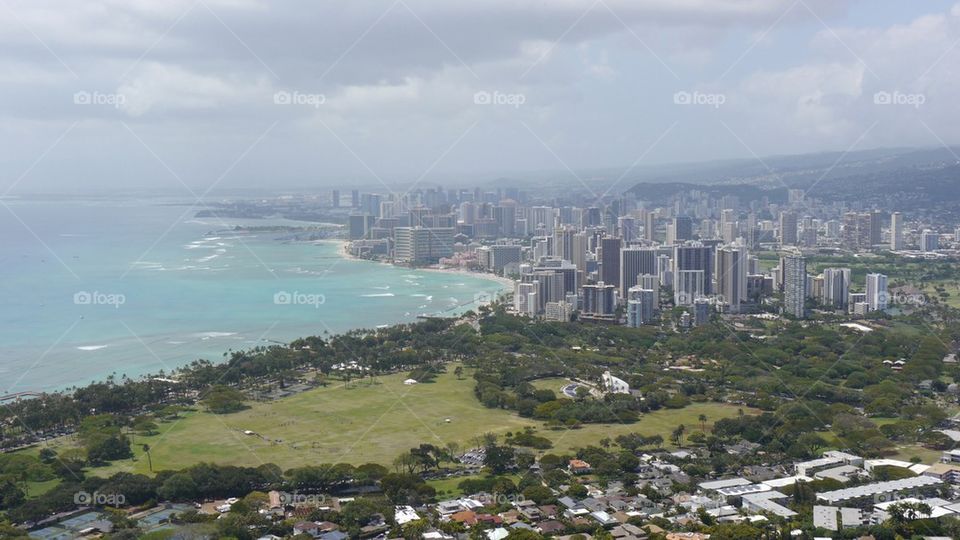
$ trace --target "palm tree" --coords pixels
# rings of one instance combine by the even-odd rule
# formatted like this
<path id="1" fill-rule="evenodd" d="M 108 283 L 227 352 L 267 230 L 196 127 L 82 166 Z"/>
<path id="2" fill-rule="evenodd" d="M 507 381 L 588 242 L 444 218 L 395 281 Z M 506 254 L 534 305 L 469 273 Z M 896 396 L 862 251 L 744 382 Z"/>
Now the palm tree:
<path id="1" fill-rule="evenodd" d="M 143 443 L 142 448 L 146 455 L 148 459 L 148 464 L 150 472 L 153 472 L 152 465 L 152 458 L 150 452 L 150 448 L 149 444 L 144 444 Z"/>
<path id="2" fill-rule="evenodd" d="M 684 433 L 686 429 L 684 425 L 680 424 L 672 431 L 671 438 L 675 443 L 678 447 L 682 448 L 683 444 L 683 439 Z"/>
<path id="3" fill-rule="evenodd" d="M 698 418 L 699 421 L 701 425 L 701 431 L 706 431 L 706 429 L 705 425 L 707 420 L 707 416 L 704 414 L 700 414 Z"/>

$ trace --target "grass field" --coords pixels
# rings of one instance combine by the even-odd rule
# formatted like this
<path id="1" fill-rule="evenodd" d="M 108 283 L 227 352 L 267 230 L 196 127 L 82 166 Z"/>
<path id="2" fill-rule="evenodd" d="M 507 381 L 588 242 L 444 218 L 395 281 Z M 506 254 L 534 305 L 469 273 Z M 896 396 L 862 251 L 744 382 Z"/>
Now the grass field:
<path id="1" fill-rule="evenodd" d="M 270 403 L 255 403 L 247 410 L 225 416 L 193 411 L 177 421 L 160 424 L 159 434 L 150 437 L 136 436 L 134 443 L 135 459 L 116 462 L 91 472 L 99 476 L 121 471 L 148 473 L 148 461 L 141 448 L 142 444 L 150 444 L 154 470 L 178 469 L 202 462 L 214 462 L 250 466 L 271 463 L 287 468 L 309 464 L 340 462 L 356 464 L 375 462 L 390 465 L 397 455 L 421 443 L 472 445 L 478 435 L 489 432 L 501 435 L 531 426 L 555 443 L 554 453 L 597 443 L 602 438 L 633 432 L 649 435 L 660 434 L 667 440 L 671 431 L 679 424 L 687 425 L 688 433 L 699 429 L 698 415 L 705 414 L 712 421 L 737 414 L 737 407 L 710 403 L 697 403 L 680 410 L 663 410 L 645 415 L 637 423 L 625 425 L 586 425 L 577 429 L 547 430 L 541 422 L 519 417 L 510 411 L 483 408 L 472 394 L 473 380 L 467 376 L 458 380 L 450 368 L 433 383 L 404 386 L 405 374 L 381 377 L 374 383 L 352 383 L 348 389 L 342 385 L 320 388 Z M 564 381 L 556 379 L 539 384 L 559 387 Z M 257 435 L 244 435 L 247 429 Z"/>

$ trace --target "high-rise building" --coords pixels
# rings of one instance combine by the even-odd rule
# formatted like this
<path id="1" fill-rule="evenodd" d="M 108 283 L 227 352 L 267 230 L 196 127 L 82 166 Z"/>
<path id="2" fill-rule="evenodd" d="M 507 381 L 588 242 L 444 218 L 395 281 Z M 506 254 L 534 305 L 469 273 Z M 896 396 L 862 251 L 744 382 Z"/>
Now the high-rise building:
<path id="1" fill-rule="evenodd" d="M 627 325 L 633 328 L 637 328 L 643 325 L 650 324 L 655 321 L 656 292 L 652 290 L 636 286 L 629 289 L 627 297 Z"/>
<path id="2" fill-rule="evenodd" d="M 352 240 L 362 239 L 367 238 L 375 222 L 375 217 L 367 214 L 355 214 L 350 216 L 349 217 L 349 238 Z"/>
<path id="3" fill-rule="evenodd" d="M 616 286 L 612 285 L 607 285 L 602 281 L 596 284 L 585 285 L 581 288 L 582 298 L 582 314 L 591 317 L 607 317 L 611 316 L 615 313 L 616 305 L 615 297 Z"/>
<path id="4" fill-rule="evenodd" d="M 619 234 L 625 244 L 628 244 L 634 240 L 637 236 L 637 225 L 636 221 L 633 217 L 625 216 L 618 217 L 618 224 L 617 226 Z"/>
<path id="5" fill-rule="evenodd" d="M 505 270 L 513 265 L 518 267 L 521 261 L 522 250 L 522 246 L 516 245 L 495 245 L 489 246 L 490 256 L 490 269 L 497 274 L 505 274 Z"/>
<path id="6" fill-rule="evenodd" d="M 638 276 L 642 274 L 655 274 L 657 270 L 657 257 L 658 251 L 654 248 L 625 248 L 620 251 L 619 287 L 621 298 L 626 299 L 628 290 L 638 284 Z"/>
<path id="7" fill-rule="evenodd" d="M 355 190 L 351 190 L 351 208 L 360 208 L 360 203 L 359 190 L 353 189 Z"/>
<path id="8" fill-rule="evenodd" d="M 417 264 L 438 262 L 440 258 L 453 256 L 453 239 L 455 232 L 454 228 L 401 227 L 394 229 L 395 236 L 394 259 L 399 262 Z"/>
<path id="9" fill-rule="evenodd" d="M 601 266 L 600 269 L 600 280 L 608 284 L 616 286 L 620 281 L 620 253 L 622 245 L 622 240 L 614 237 L 603 237 L 600 242 L 600 250 L 599 257 Z"/>
<path id="10" fill-rule="evenodd" d="M 779 241 L 782 246 L 795 245 L 798 243 L 798 230 L 797 215 L 795 212 L 785 211 L 780 213 L 779 224 Z"/>
<path id="11" fill-rule="evenodd" d="M 921 250 L 924 252 L 936 252 L 939 248 L 939 234 L 928 229 L 922 232 L 921 237 Z"/>
<path id="12" fill-rule="evenodd" d="M 881 219 L 882 215 L 878 212 L 862 213 L 850 212 L 843 215 L 843 229 L 842 238 L 844 246 L 852 250 L 869 250 L 875 245 L 880 243 L 881 237 Z"/>
<path id="13" fill-rule="evenodd" d="M 524 282 L 520 281 L 515 284 L 514 293 L 514 309 L 519 314 L 534 317 L 536 314 L 535 308 L 536 304 L 536 284 L 532 282 Z"/>
<path id="14" fill-rule="evenodd" d="M 657 274 L 661 285 L 665 287 L 672 287 L 673 283 L 673 266 L 671 257 L 665 254 L 662 254 L 657 257 Z"/>
<path id="15" fill-rule="evenodd" d="M 869 248 L 882 243 L 882 221 L 883 215 L 878 209 L 869 214 Z"/>
<path id="16" fill-rule="evenodd" d="M 569 226 L 556 228 L 554 231 L 554 255 L 568 261 L 573 262 L 574 254 L 574 248 L 573 244 L 576 233 L 576 229 Z"/>
<path id="17" fill-rule="evenodd" d="M 674 218 L 668 226 L 666 244 L 676 244 L 693 238 L 693 222 L 691 217 L 687 216 L 678 216 Z"/>
<path id="18" fill-rule="evenodd" d="M 705 279 L 703 270 L 677 270 L 674 275 L 674 302 L 676 306 L 692 305 L 696 299 L 702 298 L 705 294 L 704 287 Z"/>
<path id="19" fill-rule="evenodd" d="M 587 268 L 587 255 L 589 244 L 589 236 L 585 233 L 578 233 L 573 236 L 572 243 L 571 261 L 577 268 L 581 272 L 586 272 Z"/>
<path id="20" fill-rule="evenodd" d="M 885 310 L 888 305 L 888 294 L 887 285 L 888 279 L 886 275 L 875 273 L 871 273 L 866 275 L 866 301 L 869 311 Z"/>
<path id="21" fill-rule="evenodd" d="M 784 313 L 797 318 L 804 318 L 806 314 L 805 309 L 805 303 L 807 295 L 807 285 L 806 262 L 802 257 L 791 256 L 782 258 L 780 263 L 783 265 L 784 285 Z"/>
<path id="22" fill-rule="evenodd" d="M 331 202 L 331 206 L 334 208 L 339 208 L 340 204 L 340 191 L 338 190 L 333 190 L 332 193 Z"/>
<path id="23" fill-rule="evenodd" d="M 683 245 L 675 246 L 674 251 L 673 263 L 674 267 L 674 281 L 676 282 L 679 272 L 683 270 L 699 270 L 703 272 L 703 277 L 701 294 L 709 295 L 713 293 L 713 279 L 715 252 L 713 248 L 700 242 L 691 242 Z"/>
<path id="24" fill-rule="evenodd" d="M 717 250 L 716 255 L 716 274 L 717 293 L 730 313 L 739 313 L 741 309 L 741 303 L 748 300 L 747 291 L 748 255 L 746 248 L 734 244 Z"/>
<path id="25" fill-rule="evenodd" d="M 849 290 L 851 279 L 851 268 L 826 268 L 823 272 L 824 283 L 823 284 L 823 292 L 821 303 L 825 306 L 845 310 L 848 308 L 849 296 Z"/>
<path id="26" fill-rule="evenodd" d="M 650 211 L 646 211 L 644 215 L 644 239 L 653 242 L 655 239 L 656 225 L 656 221 L 657 213 Z"/>
<path id="27" fill-rule="evenodd" d="M 659 276 L 655 274 L 640 274 L 638 281 L 637 286 L 644 289 L 648 289 L 653 291 L 655 300 L 654 305 L 654 310 L 659 312 L 660 294 L 660 285 Z"/>
<path id="28" fill-rule="evenodd" d="M 493 207 L 493 217 L 498 226 L 499 233 L 504 236 L 510 237 L 515 236 L 517 209 L 515 203 L 505 201 L 498 206 Z"/>
<path id="29" fill-rule="evenodd" d="M 896 251 L 904 249 L 903 230 L 903 215 L 899 212 L 894 212 L 891 216 L 890 241 L 890 249 Z"/>

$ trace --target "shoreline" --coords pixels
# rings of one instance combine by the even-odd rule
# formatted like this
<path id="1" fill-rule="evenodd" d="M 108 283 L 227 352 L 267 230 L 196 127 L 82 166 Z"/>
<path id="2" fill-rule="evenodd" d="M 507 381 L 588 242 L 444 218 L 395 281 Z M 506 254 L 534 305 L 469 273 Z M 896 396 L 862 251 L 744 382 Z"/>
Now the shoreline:
<path id="1" fill-rule="evenodd" d="M 450 275 L 468 276 L 472 278 L 483 279 L 498 283 L 500 287 L 499 295 L 506 291 L 513 292 L 516 281 L 510 278 L 488 273 L 450 267 L 429 266 L 425 267 L 411 267 L 400 265 L 384 260 L 367 259 L 355 256 L 349 252 L 350 241 L 346 240 L 332 239 L 327 240 L 319 240 L 316 242 L 335 243 L 339 244 L 338 249 L 342 257 L 349 260 L 361 261 L 381 264 L 401 269 L 407 269 L 413 271 L 417 271 L 422 270 L 432 272 L 444 273 Z"/>

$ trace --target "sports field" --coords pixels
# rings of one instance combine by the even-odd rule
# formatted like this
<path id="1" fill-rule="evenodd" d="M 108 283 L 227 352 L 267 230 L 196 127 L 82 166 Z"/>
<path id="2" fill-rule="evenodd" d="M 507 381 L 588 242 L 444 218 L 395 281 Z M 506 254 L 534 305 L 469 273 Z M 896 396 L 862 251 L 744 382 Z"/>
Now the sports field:
<path id="1" fill-rule="evenodd" d="M 230 415 L 215 415 L 203 412 L 189 413 L 179 420 L 160 424 L 159 434 L 151 437 L 136 436 L 134 443 L 136 458 L 94 470 L 94 474 L 105 475 L 119 471 L 148 472 L 148 462 L 140 446 L 149 443 L 154 470 L 177 469 L 201 462 L 213 462 L 252 466 L 271 462 L 286 468 L 311 464 L 341 462 L 356 464 L 376 462 L 389 466 L 397 455 L 421 443 L 444 444 L 455 441 L 462 447 L 471 446 L 478 435 L 488 432 L 503 434 L 530 426 L 538 428 L 540 434 L 556 442 L 555 452 L 597 443 L 600 439 L 626 433 L 660 434 L 668 441 L 670 432 L 680 423 L 686 424 L 689 433 L 699 428 L 698 415 L 706 414 L 709 422 L 737 414 L 737 407 L 714 404 L 694 404 L 682 410 L 663 410 L 643 416 L 638 423 L 627 425 L 588 425 L 578 429 L 554 431 L 545 429 L 541 422 L 522 418 L 509 411 L 483 408 L 473 395 L 473 380 L 466 374 L 459 380 L 451 368 L 432 383 L 404 385 L 405 374 L 385 376 L 373 383 L 353 381 L 349 388 L 340 383 L 272 402 L 252 404 L 250 409 Z"/>

